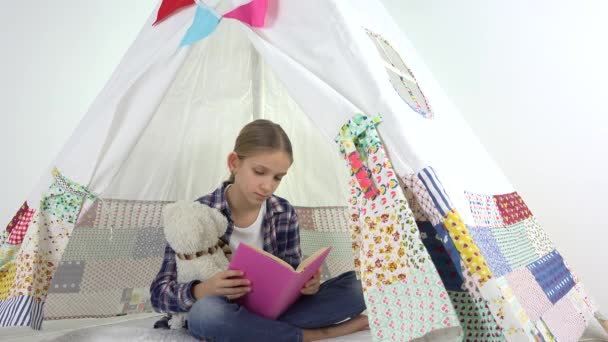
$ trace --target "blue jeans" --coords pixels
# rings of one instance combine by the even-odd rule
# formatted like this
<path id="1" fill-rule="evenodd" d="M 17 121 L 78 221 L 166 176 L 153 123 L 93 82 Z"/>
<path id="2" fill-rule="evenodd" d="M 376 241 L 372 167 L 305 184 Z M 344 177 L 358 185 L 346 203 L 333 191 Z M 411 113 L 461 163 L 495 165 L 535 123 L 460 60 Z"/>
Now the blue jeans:
<path id="1" fill-rule="evenodd" d="M 209 296 L 197 301 L 188 312 L 188 329 L 193 336 L 212 342 L 226 342 L 231 341 L 302 342 L 302 328 L 318 328 L 328 326 L 358 315 L 366 309 L 360 281 L 356 279 L 355 273 L 350 271 L 322 283 L 319 292 L 314 295 L 303 295 L 284 313 L 276 320 L 270 320 L 249 311 L 244 307 L 218 296 Z"/>

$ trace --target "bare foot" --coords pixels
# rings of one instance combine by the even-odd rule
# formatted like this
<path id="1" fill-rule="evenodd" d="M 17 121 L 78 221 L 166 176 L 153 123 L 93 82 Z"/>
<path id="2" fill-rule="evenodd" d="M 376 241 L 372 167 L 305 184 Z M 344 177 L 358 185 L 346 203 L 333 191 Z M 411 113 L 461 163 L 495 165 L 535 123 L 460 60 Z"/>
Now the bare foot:
<path id="1" fill-rule="evenodd" d="M 351 319 L 342 323 L 326 327 L 315 329 L 303 329 L 303 338 L 304 342 L 307 342 L 333 338 L 350 334 L 355 332 L 369 329 L 368 317 L 365 315 L 359 315 Z"/>

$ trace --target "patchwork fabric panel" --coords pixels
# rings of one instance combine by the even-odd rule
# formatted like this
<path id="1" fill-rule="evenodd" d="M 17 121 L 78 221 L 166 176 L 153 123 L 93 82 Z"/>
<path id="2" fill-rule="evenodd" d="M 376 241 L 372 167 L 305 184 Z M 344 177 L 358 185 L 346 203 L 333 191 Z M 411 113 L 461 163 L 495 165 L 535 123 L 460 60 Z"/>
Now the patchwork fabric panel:
<path id="1" fill-rule="evenodd" d="M 351 132 L 363 131 L 366 137 L 361 144 L 368 146 L 366 163 L 379 192 L 377 196 L 370 198 L 366 197 L 355 174 L 351 171 L 351 214 L 350 227 L 356 269 L 360 272 L 365 297 L 368 304 L 372 334 L 376 339 L 398 341 L 420 337 L 439 330 L 444 331 L 454 327 L 460 333 L 458 321 L 440 277 L 423 243 L 412 212 L 409 207 L 394 171 L 374 128 L 376 121 L 357 114 L 349 123 L 347 129 L 343 129 L 341 135 L 336 139 L 349 167 L 352 160 L 347 159 L 350 153 L 359 143 L 359 136 L 346 136 Z M 406 317 L 414 312 L 414 305 L 421 310 L 419 318 Z M 439 292 L 428 289 L 434 286 L 439 286 Z"/>
<path id="2" fill-rule="evenodd" d="M 168 202 L 153 202 L 105 199 L 95 201 L 88 209 L 82 212 L 77 227 L 73 232 L 63 257 L 61 266 L 52 284 L 45 308 L 46 319 L 86 317 L 105 317 L 126 313 L 145 312 L 152 311 L 149 302 L 149 287 L 161 264 L 164 253 L 165 241 L 161 223 L 162 207 Z M 129 299 L 125 299 L 125 290 L 130 289 Z M 100 306 L 92 309 L 86 305 Z"/>
<path id="3" fill-rule="evenodd" d="M 527 206 L 516 191 L 512 193 L 501 195 L 495 195 L 496 202 L 500 213 L 503 220 L 506 225 L 511 225 L 522 221 L 532 216 L 530 211 Z"/>
<path id="4" fill-rule="evenodd" d="M 0 278 L 0 326 L 27 325 L 39 330 L 42 322 L 42 307 L 68 241 L 78 214 L 85 199 L 94 197 L 86 188 L 66 178 L 54 169 L 52 174 L 54 181 L 40 201 L 40 210 L 34 210 L 25 203 L 9 224 L 10 234 L 0 247 L 1 271 Z"/>
<path id="5" fill-rule="evenodd" d="M 565 265 L 561 256 L 558 251 L 554 251 L 535 262 L 529 265 L 528 268 L 542 288 L 549 300 L 554 304 L 556 303 L 574 287 L 575 283 L 569 270 Z"/>
<path id="6" fill-rule="evenodd" d="M 451 239 L 441 224 L 437 226 L 437 230 L 430 222 L 417 222 L 420 232 L 422 240 L 431 258 L 437 269 L 445 287 L 449 291 L 461 291 L 463 280 L 459 254 Z"/>
<path id="7" fill-rule="evenodd" d="M 502 227 L 505 225 L 497 204 L 495 196 L 477 194 L 465 191 L 465 196 L 469 203 L 472 215 L 474 219 L 476 227 L 491 227 L 489 228 Z"/>
<path id="8" fill-rule="evenodd" d="M 470 233 L 485 259 L 494 277 L 500 277 L 512 271 L 512 269 L 508 261 L 502 252 L 490 229 L 486 228 L 469 227 Z"/>
<path id="9" fill-rule="evenodd" d="M 538 257 L 538 259 L 548 254 L 556 248 L 549 238 L 547 234 L 541 227 L 535 217 L 531 217 L 523 221 L 526 231 L 528 239 L 531 243 L 535 250 Z"/>
<path id="10" fill-rule="evenodd" d="M 586 327 L 586 322 L 583 316 L 578 311 L 573 303 L 568 298 L 564 298 L 559 301 L 548 311 L 542 316 L 542 319 L 555 337 L 557 341 L 578 341 L 582 335 Z"/>
<path id="11" fill-rule="evenodd" d="M 502 253 L 508 261 L 511 268 L 514 269 L 526 266 L 538 259 L 536 252 L 530 241 L 528 239 L 526 229 L 523 223 L 521 223 L 504 228 L 491 229 L 492 234 L 498 245 Z"/>
<path id="12" fill-rule="evenodd" d="M 412 340 L 422 336 L 431 331 L 458 326 L 458 318 L 450 301 L 449 295 L 436 275 L 432 274 L 426 274 L 420 270 L 415 270 L 408 277 L 390 285 L 368 290 L 365 294 L 367 310 L 374 318 L 369 320 L 373 335 L 375 340 L 386 341 Z"/>
<path id="13" fill-rule="evenodd" d="M 502 331 L 497 325 L 490 311 L 486 301 L 480 298 L 475 298 L 468 292 L 447 291 L 450 297 L 453 305 L 459 317 L 460 323 L 463 328 L 463 341 L 506 341 Z"/>
<path id="14" fill-rule="evenodd" d="M 9 237 L 7 241 L 10 244 L 14 245 L 18 245 L 22 243 L 35 211 L 34 209 L 28 208 L 24 211 L 20 210 L 18 217 L 19 218 L 16 223 L 11 229 Z M 28 206 L 25 203 L 24 206 Z"/>
<path id="15" fill-rule="evenodd" d="M 552 304 L 548 299 L 544 292 L 535 279 L 531 272 L 526 268 L 520 268 L 505 277 L 510 287 L 532 321 L 535 322 L 541 318 L 542 314 L 551 308 Z"/>

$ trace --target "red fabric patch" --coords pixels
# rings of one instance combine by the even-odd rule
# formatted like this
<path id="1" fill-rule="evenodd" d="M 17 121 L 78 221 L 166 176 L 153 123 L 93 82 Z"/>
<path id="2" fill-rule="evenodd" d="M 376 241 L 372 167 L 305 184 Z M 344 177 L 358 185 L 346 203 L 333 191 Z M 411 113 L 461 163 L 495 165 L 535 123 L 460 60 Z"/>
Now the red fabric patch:
<path id="1" fill-rule="evenodd" d="M 157 14 L 157 18 L 153 25 L 155 25 L 162 21 L 173 14 L 177 11 L 181 9 L 195 4 L 195 0 L 163 0 L 161 4 Z"/>
<path id="2" fill-rule="evenodd" d="M 6 231 L 11 232 L 25 213 L 29 208 L 29 207 L 25 201 L 23 204 L 6 227 Z"/>
<path id="3" fill-rule="evenodd" d="M 28 207 L 23 213 L 18 221 L 11 231 L 8 241 L 8 243 L 13 245 L 17 245 L 21 244 L 27 231 L 29 225 L 34 214 L 35 210 Z"/>
<path id="4" fill-rule="evenodd" d="M 515 191 L 513 193 L 501 195 L 495 195 L 496 202 L 499 211 L 503 219 L 504 223 L 508 226 L 522 221 L 532 216 L 530 211 L 527 206 L 521 198 Z"/>

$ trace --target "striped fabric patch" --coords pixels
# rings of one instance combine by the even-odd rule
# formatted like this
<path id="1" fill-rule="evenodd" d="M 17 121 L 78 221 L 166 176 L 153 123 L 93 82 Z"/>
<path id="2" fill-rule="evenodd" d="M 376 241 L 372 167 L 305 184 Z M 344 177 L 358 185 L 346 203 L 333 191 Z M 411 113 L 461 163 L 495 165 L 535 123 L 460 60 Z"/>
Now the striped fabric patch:
<path id="1" fill-rule="evenodd" d="M 431 197 L 436 208 L 443 217 L 447 217 L 448 212 L 453 209 L 449 199 L 442 185 L 438 179 L 433 168 L 429 166 L 425 168 L 418 173 L 418 177 L 422 182 L 426 188 Z"/>
<path id="2" fill-rule="evenodd" d="M 575 284 L 572 275 L 564 263 L 562 256 L 556 250 L 528 266 L 528 268 L 534 276 L 550 301 L 554 304 L 558 302 L 563 297 L 573 288 Z"/>
<path id="3" fill-rule="evenodd" d="M 44 303 L 34 300 L 34 298 L 30 296 L 17 296 L 0 302 L 0 327 L 19 326 L 30 326 L 34 329 L 38 330 L 41 328 L 43 317 L 43 307 Z"/>
<path id="4" fill-rule="evenodd" d="M 538 259 L 538 257 L 533 246 L 527 237 L 525 226 L 521 223 L 504 228 L 496 228 L 491 230 L 492 234 L 497 242 L 501 252 L 507 259 L 511 268 L 514 269 L 526 266 L 532 263 Z"/>
<path id="5" fill-rule="evenodd" d="M 511 225 L 522 221 L 532 216 L 530 211 L 527 206 L 517 192 L 513 192 L 513 193 L 501 195 L 495 195 L 496 202 L 500 213 L 506 225 Z"/>
<path id="6" fill-rule="evenodd" d="M 476 227 L 488 227 L 492 228 L 501 227 L 505 225 L 497 205 L 495 197 L 490 195 L 477 194 L 465 191 L 465 196 L 469 203 L 472 215 L 474 219 Z"/>

